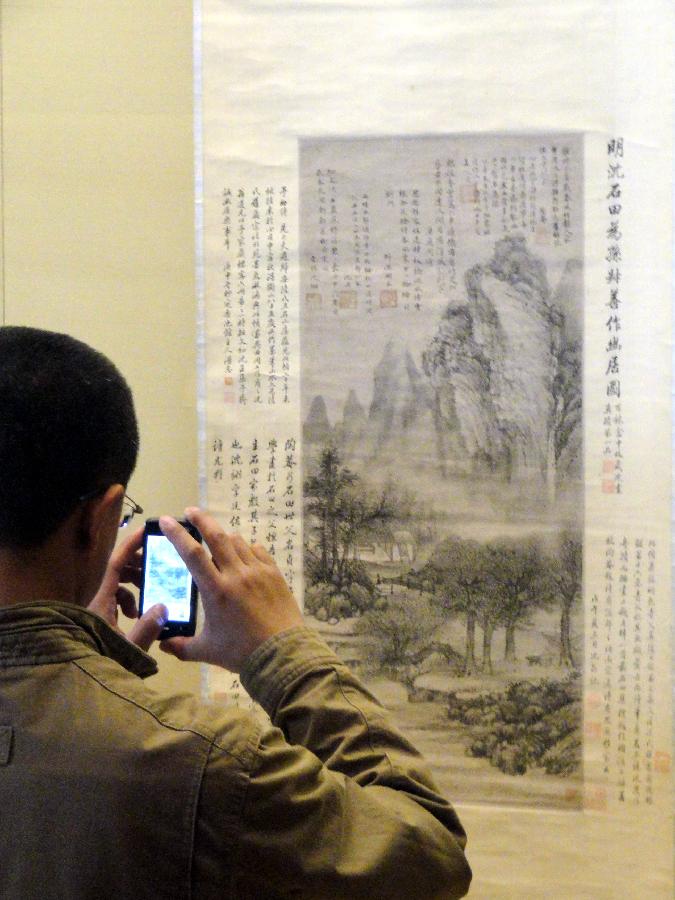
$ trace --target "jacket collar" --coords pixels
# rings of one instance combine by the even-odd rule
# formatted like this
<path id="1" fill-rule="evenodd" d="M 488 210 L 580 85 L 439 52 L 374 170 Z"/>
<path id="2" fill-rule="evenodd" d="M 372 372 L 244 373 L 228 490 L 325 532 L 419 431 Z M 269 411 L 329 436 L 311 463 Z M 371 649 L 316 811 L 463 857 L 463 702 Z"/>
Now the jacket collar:
<path id="1" fill-rule="evenodd" d="M 43 664 L 69 661 L 96 653 L 113 659 L 129 671 L 143 679 L 157 672 L 157 663 L 153 658 L 128 640 L 99 616 L 84 608 L 72 604 L 35 602 L 0 608 L 0 666 Z"/>

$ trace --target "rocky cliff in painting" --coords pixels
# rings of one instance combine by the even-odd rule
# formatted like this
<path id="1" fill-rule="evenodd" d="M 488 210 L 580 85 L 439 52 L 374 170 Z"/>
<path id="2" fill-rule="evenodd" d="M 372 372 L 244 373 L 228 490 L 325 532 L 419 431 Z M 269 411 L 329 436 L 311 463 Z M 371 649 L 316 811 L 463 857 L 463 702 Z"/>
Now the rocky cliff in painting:
<path id="1" fill-rule="evenodd" d="M 475 266 L 466 273 L 466 302 L 449 304 L 431 343 L 423 355 L 423 366 L 433 388 L 434 423 L 439 443 L 439 457 L 444 473 L 457 469 L 486 467 L 512 481 L 538 477 L 553 489 L 564 458 L 569 472 L 578 462 L 578 451 L 570 458 L 569 448 L 577 441 L 580 423 L 580 371 L 577 342 L 573 342 L 566 318 L 552 296 L 543 262 L 529 252 L 524 237 L 509 237 L 497 242 L 492 260 Z M 566 305 L 574 301 L 566 295 L 578 288 L 578 267 L 568 265 L 561 287 Z"/>
<path id="2" fill-rule="evenodd" d="M 373 371 L 372 398 L 367 414 L 354 389 L 348 392 L 341 419 L 331 426 L 322 397 L 315 397 L 304 425 L 305 441 L 315 447 L 330 441 L 340 448 L 348 460 L 377 463 L 381 468 L 404 464 L 441 473 L 444 477 L 493 475 L 507 482 L 532 481 L 546 485 L 551 496 L 562 476 L 580 474 L 581 402 L 580 329 L 570 312 L 581 307 L 581 264 L 570 260 L 554 294 L 550 288 L 544 263 L 529 251 L 524 238 L 516 236 L 497 241 L 492 259 L 465 272 L 466 297 L 447 306 L 433 338 L 425 349 L 419 366 L 403 339 L 389 340 Z"/>

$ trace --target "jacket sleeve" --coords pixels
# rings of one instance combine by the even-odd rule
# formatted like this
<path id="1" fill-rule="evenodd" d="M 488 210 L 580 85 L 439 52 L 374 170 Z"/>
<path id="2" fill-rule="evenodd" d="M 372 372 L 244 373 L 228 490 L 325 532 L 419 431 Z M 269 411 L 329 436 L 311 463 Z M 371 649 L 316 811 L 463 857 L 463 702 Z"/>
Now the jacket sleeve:
<path id="1" fill-rule="evenodd" d="M 251 759 L 238 831 L 232 845 L 233 883 L 243 886 L 234 896 L 318 898 L 398 898 L 428 900 L 464 897 L 472 876 L 464 855 L 466 836 L 451 805 L 439 794 L 427 768 L 417 751 L 387 722 L 383 708 L 313 630 L 298 627 L 269 640 L 252 655 L 240 677 L 245 687 L 267 712 L 273 724 L 261 730 Z M 255 882 L 260 886 L 250 894 L 242 888 Z"/>

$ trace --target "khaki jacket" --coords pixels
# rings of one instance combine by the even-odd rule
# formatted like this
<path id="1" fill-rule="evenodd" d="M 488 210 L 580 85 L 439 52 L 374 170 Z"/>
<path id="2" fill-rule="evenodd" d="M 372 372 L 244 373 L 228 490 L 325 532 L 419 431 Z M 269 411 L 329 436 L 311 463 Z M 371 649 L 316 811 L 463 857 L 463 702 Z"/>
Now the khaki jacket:
<path id="1" fill-rule="evenodd" d="M 173 898 L 351 898 L 424 900 L 465 896 L 471 876 L 463 851 L 465 836 L 454 810 L 438 793 L 421 757 L 385 720 L 382 708 L 313 631 L 300 627 L 269 640 L 254 653 L 241 676 L 242 683 L 267 712 L 273 724 L 238 708 L 211 708 L 190 697 L 163 697 L 150 690 L 142 679 L 156 671 L 156 663 L 95 615 L 76 606 L 31 604 L 0 609 L 0 897 L 4 900 L 132 900 Z"/>

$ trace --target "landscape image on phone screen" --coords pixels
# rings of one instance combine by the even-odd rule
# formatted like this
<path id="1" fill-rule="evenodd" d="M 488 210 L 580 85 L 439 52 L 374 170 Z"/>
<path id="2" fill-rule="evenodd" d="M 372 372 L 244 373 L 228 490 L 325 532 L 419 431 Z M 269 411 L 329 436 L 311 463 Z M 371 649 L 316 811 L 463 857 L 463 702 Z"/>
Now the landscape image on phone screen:
<path id="1" fill-rule="evenodd" d="M 168 539 L 160 535 L 148 535 L 145 552 L 147 556 L 146 563 L 144 589 L 144 605 L 146 609 L 157 603 L 162 603 L 168 608 L 170 621 L 188 621 L 190 613 L 191 576 L 180 556 Z"/>

